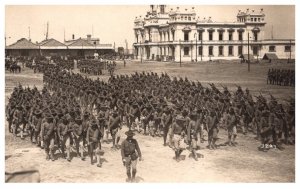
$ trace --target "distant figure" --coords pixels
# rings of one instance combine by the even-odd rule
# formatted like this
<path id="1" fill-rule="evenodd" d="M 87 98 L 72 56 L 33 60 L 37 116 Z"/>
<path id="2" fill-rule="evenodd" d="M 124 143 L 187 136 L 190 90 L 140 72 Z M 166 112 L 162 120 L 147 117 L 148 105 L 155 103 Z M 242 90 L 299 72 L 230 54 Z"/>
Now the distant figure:
<path id="1" fill-rule="evenodd" d="M 126 67 L 126 60 L 124 58 L 124 67 Z"/>

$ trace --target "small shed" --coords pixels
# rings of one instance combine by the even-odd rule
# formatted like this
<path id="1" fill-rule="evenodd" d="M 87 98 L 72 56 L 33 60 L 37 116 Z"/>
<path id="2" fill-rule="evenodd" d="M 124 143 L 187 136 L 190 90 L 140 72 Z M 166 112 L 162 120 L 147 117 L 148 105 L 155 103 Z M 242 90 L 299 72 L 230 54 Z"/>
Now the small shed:
<path id="1" fill-rule="evenodd" d="M 265 53 L 262 59 L 262 60 L 266 60 L 270 62 L 275 61 L 273 60 L 278 60 L 278 58 L 276 54 L 274 53 Z"/>

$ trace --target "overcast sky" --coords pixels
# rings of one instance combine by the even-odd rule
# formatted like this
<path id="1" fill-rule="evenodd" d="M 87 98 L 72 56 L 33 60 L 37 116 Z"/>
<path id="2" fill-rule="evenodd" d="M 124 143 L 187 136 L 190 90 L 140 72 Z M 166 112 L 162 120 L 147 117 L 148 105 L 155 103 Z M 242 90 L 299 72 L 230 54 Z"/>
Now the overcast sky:
<path id="1" fill-rule="evenodd" d="M 42 6 L 35 5 L 33 6 L 5 6 L 5 32 L 7 39 L 7 44 L 10 44 L 21 38 L 28 38 L 29 34 L 29 26 L 31 38 L 33 42 L 45 40 L 46 24 L 48 20 L 49 24 L 49 38 L 54 38 L 62 42 L 64 39 L 64 29 L 66 40 L 70 39 L 73 33 L 75 38 L 84 37 L 88 34 L 92 34 L 93 29 L 93 37 L 100 37 L 100 43 L 116 43 L 116 47 L 121 46 L 125 46 L 125 38 L 128 41 L 129 49 L 134 40 L 134 33 L 133 29 L 135 17 L 140 15 L 144 16 L 149 9 L 149 5 L 141 6 L 135 6 L 131 5 L 121 6 L 93 5 L 85 6 L 80 5 L 74 6 L 48 6 L 44 5 Z M 258 10 L 263 8 L 266 15 L 265 19 L 267 23 L 265 27 L 265 38 L 271 38 L 271 29 L 273 24 L 273 34 L 274 38 L 283 39 L 295 38 L 295 6 L 265 6 L 261 5 L 257 6 L 238 5 L 232 6 L 220 6 L 196 5 L 195 9 L 198 17 L 207 17 L 211 16 L 213 20 L 219 22 L 226 21 L 231 22 L 236 21 L 236 16 L 239 9 L 244 11 L 248 8 Z M 184 6 L 181 5 L 179 9 L 190 8 L 194 5 Z M 166 10 L 177 7 L 177 5 L 169 5 Z"/>

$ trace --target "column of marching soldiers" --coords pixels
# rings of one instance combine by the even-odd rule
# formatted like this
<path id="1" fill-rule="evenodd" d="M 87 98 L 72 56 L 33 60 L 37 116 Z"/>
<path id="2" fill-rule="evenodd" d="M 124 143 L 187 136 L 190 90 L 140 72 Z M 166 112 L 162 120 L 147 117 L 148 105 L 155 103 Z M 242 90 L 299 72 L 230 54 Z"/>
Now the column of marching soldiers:
<path id="1" fill-rule="evenodd" d="M 267 76 L 267 84 L 275 85 L 286 86 L 295 86 L 295 71 L 293 70 L 280 69 L 276 69 L 272 68 L 273 69 L 269 69 Z"/>
<path id="2" fill-rule="evenodd" d="M 95 154 L 97 161 L 97 166 L 101 167 L 100 157 L 105 153 L 101 148 L 101 143 L 108 143 L 112 141 L 112 149 L 119 149 L 120 131 L 125 128 L 152 137 L 162 138 L 163 145 L 171 147 L 174 151 L 176 160 L 180 161 L 180 155 L 184 149 L 190 150 L 195 160 L 198 160 L 196 150 L 199 150 L 200 143 L 208 142 L 207 149 L 214 150 L 226 145 L 231 146 L 239 145 L 236 141 L 237 136 L 240 131 L 245 135 L 249 132 L 256 133 L 256 139 L 262 141 L 258 149 L 265 152 L 272 148 L 283 150 L 283 145 L 295 144 L 295 104 L 294 99 L 289 100 L 285 105 L 281 104 L 271 95 L 270 101 L 261 95 L 255 96 L 256 100 L 254 100 L 248 89 L 244 90 L 238 85 L 236 91 L 232 93 L 224 85 L 222 92 L 212 83 L 206 88 L 198 81 L 191 81 L 186 78 L 176 77 L 172 78 L 166 73 L 161 74 L 144 72 L 127 75 L 118 75 L 111 77 L 107 83 L 98 79 L 93 80 L 89 77 L 67 71 L 69 64 L 58 64 L 56 65 L 42 65 L 44 88 L 40 91 L 35 87 L 31 88 L 20 85 L 14 88 L 6 108 L 6 112 L 9 130 L 14 135 L 25 139 L 25 132 L 33 144 L 45 149 L 47 160 L 55 160 L 58 155 L 71 161 L 75 152 L 76 156 L 84 160 L 86 156 L 84 152 L 87 150 L 93 165 Z M 228 140 L 223 144 L 217 144 L 219 129 L 224 128 L 228 134 Z"/>

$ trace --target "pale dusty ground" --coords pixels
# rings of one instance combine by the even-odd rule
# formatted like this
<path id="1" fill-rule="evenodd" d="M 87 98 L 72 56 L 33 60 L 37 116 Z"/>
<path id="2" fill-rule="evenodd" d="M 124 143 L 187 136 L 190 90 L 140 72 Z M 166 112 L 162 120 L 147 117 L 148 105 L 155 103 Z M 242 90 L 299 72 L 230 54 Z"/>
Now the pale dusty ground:
<path id="1" fill-rule="evenodd" d="M 162 146 L 162 138 L 154 138 L 137 134 L 135 138 L 138 139 L 143 155 L 144 161 L 138 163 L 138 181 L 142 183 L 153 182 L 295 182 L 295 150 L 294 146 L 286 146 L 284 151 L 271 150 L 266 153 L 257 151 L 257 147 L 260 143 L 253 139 L 253 135 L 242 136 L 240 133 L 237 139 L 238 147 L 227 147 L 221 146 L 219 150 L 211 151 L 205 148 L 207 143 L 201 144 L 201 150 L 196 152 L 205 156 L 196 162 L 189 156 L 190 152 L 186 150 L 181 154 L 185 156 L 185 160 L 178 163 L 173 160 L 174 153 L 171 148 Z M 28 168 L 33 167 L 39 169 L 41 176 L 41 182 L 125 182 L 125 169 L 121 162 L 120 150 L 116 151 L 110 149 L 111 144 L 104 144 L 103 147 L 105 153 L 103 157 L 103 168 L 98 168 L 90 165 L 89 159 L 83 162 L 78 158 L 74 158 L 71 163 L 63 159 L 59 159 L 54 162 L 45 160 L 44 151 L 30 144 L 29 139 L 22 141 L 19 137 L 15 138 L 7 132 L 7 125 L 5 128 L 5 170 L 10 172 L 24 168 Z M 247 73 L 247 65 L 219 63 L 185 64 L 180 69 L 179 64 L 165 63 L 146 63 L 142 64 L 135 62 L 130 62 L 124 68 L 122 63 L 118 63 L 116 73 L 125 74 L 130 74 L 136 71 L 140 71 L 144 70 L 158 72 L 166 71 L 169 75 L 187 77 L 193 80 L 198 80 L 204 83 L 209 82 L 219 83 L 229 86 L 230 90 L 236 89 L 234 83 L 241 85 L 243 88 L 248 87 L 252 93 L 257 94 L 259 90 L 267 97 L 268 91 L 272 91 L 273 95 L 281 100 L 290 96 L 295 96 L 295 90 L 291 87 L 283 87 L 266 85 L 266 74 L 270 66 L 268 64 L 258 65 L 251 65 L 251 72 Z M 20 82 L 24 85 L 42 87 L 42 74 L 35 74 L 30 70 L 26 69 L 23 73 L 14 75 L 6 72 L 6 86 L 5 90 L 6 100 L 15 85 Z M 221 129 L 219 143 L 224 143 L 226 139 L 226 135 L 225 131 Z M 275 67 L 294 69 L 294 65 L 278 65 L 271 65 Z M 105 80 L 108 78 L 107 73 L 101 77 Z M 122 140 L 126 137 L 123 133 Z"/>

